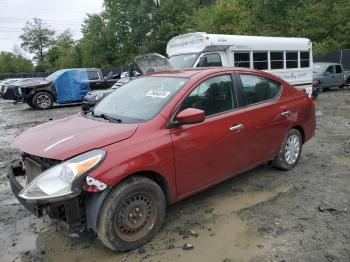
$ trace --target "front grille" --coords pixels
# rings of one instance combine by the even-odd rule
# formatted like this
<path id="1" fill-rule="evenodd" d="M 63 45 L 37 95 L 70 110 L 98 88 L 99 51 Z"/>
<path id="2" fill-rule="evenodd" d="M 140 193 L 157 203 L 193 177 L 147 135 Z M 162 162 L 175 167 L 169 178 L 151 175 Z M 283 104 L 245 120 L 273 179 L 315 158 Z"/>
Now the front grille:
<path id="1" fill-rule="evenodd" d="M 24 168 L 25 168 L 26 174 L 27 183 L 31 182 L 31 181 L 41 173 L 50 168 L 60 163 L 62 161 L 45 158 L 39 157 L 24 153 L 23 155 L 22 153 L 22 160 Z"/>

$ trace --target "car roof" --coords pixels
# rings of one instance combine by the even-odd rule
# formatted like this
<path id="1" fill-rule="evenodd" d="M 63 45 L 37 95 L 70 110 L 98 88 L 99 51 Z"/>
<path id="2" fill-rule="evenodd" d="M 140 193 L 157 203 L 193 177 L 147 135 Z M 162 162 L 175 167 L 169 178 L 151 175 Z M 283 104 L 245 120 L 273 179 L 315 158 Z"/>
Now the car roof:
<path id="1" fill-rule="evenodd" d="M 232 67 L 202 67 L 200 68 L 196 68 L 184 69 L 180 70 L 176 69 L 161 71 L 147 74 L 144 76 L 160 76 L 177 77 L 192 78 L 190 77 L 206 75 L 216 73 L 231 71 L 231 72 L 236 71 L 240 71 L 251 72 L 253 73 L 262 72 L 257 70 L 248 68 Z"/>

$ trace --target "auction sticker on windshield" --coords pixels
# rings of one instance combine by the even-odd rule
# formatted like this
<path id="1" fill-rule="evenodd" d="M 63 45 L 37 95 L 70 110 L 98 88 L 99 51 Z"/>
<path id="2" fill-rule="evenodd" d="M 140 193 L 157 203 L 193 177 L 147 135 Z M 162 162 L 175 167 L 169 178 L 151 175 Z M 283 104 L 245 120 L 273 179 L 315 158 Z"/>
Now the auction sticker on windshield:
<path id="1" fill-rule="evenodd" d="M 164 99 L 168 97 L 170 94 L 170 92 L 169 91 L 159 90 L 151 90 L 145 95 L 151 97 L 164 98 Z"/>

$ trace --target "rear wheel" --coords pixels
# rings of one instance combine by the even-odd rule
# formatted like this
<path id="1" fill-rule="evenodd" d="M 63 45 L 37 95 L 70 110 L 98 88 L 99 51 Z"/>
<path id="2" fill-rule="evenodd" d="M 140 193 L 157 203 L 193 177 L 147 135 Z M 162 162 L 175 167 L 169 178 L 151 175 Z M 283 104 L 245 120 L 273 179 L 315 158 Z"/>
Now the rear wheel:
<path id="1" fill-rule="evenodd" d="M 281 146 L 280 152 L 278 154 L 273 161 L 273 165 L 278 168 L 284 170 L 289 170 L 295 167 L 299 161 L 302 150 L 302 138 L 300 132 L 296 129 L 290 129 L 287 134 Z"/>
<path id="2" fill-rule="evenodd" d="M 51 108 L 53 105 L 53 97 L 50 93 L 43 91 L 35 94 L 32 99 L 31 104 L 37 109 L 41 110 L 45 110 Z"/>
<path id="3" fill-rule="evenodd" d="M 163 222 L 166 208 L 165 198 L 161 188 L 152 180 L 144 177 L 135 176 L 124 181 L 113 189 L 104 202 L 99 215 L 97 226 L 97 234 L 104 245 L 113 250 L 126 251 L 136 248 L 144 244 L 153 238 L 160 228 Z"/>

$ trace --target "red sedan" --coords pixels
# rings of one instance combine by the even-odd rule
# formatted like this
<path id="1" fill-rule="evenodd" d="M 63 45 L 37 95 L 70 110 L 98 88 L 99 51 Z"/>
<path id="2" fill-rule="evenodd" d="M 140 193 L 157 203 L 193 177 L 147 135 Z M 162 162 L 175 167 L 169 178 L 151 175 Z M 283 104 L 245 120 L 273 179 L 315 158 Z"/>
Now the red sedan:
<path id="1" fill-rule="evenodd" d="M 304 91 L 297 90 L 284 81 L 270 74 L 255 70 L 239 68 L 208 68 L 153 73 L 130 82 L 108 96 L 90 112 L 47 123 L 31 129 L 17 137 L 14 144 L 24 152 L 22 164 L 9 169 L 9 178 L 12 189 L 17 198 L 26 208 L 39 217 L 46 213 L 66 221 L 72 229 L 84 226 L 95 231 L 103 243 L 111 249 L 124 251 L 135 248 L 149 241 L 161 227 L 164 218 L 166 206 L 264 163 L 270 162 L 279 169 L 288 170 L 296 166 L 301 155 L 302 145 L 315 135 L 315 108 L 313 102 Z M 23 187 L 16 181 L 16 176 L 26 176 L 27 184 Z"/>

